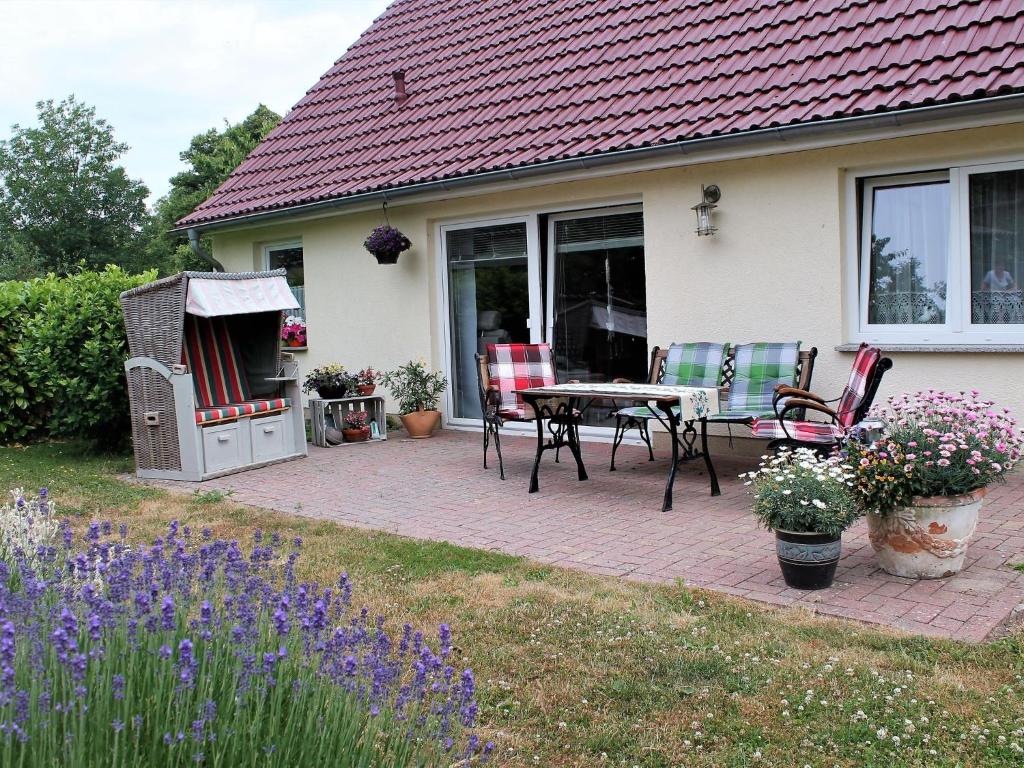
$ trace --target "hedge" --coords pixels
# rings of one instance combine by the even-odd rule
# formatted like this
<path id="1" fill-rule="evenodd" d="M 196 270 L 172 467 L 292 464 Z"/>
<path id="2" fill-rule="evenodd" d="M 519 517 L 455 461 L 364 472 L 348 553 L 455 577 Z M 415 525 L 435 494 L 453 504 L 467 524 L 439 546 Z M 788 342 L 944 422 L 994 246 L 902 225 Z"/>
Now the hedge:
<path id="1" fill-rule="evenodd" d="M 154 272 L 132 276 L 118 267 L 109 266 L 101 272 L 85 271 L 66 277 L 49 276 L 24 282 L 0 282 L 0 444 L 46 437 L 81 437 L 105 447 L 113 447 L 126 443 L 130 430 L 128 399 L 123 364 L 128 352 L 118 296 L 121 292 L 156 278 Z"/>

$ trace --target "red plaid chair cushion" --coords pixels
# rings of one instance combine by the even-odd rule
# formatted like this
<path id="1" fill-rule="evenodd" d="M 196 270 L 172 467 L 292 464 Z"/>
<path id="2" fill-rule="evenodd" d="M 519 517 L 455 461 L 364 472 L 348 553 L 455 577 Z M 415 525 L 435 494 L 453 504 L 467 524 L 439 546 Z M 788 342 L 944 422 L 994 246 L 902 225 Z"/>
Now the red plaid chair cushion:
<path id="1" fill-rule="evenodd" d="M 231 337 L 224 318 L 218 317 L 206 319 L 186 314 L 182 359 L 192 374 L 197 404 L 201 408 L 212 408 L 245 402 L 251 399 L 238 352 Z"/>
<path id="2" fill-rule="evenodd" d="M 227 405 L 215 408 L 201 409 L 196 409 L 196 424 L 202 424 L 236 418 L 243 416 L 284 410 L 290 408 L 290 398 L 278 398 L 269 400 L 257 400 Z"/>
<path id="3" fill-rule="evenodd" d="M 836 409 L 837 419 L 840 425 L 846 428 L 853 426 L 857 411 L 864 399 L 868 382 L 876 367 L 881 357 L 881 351 L 862 342 L 856 355 L 848 382 L 840 398 Z"/>
<path id="4" fill-rule="evenodd" d="M 757 418 L 752 422 L 751 427 L 754 437 L 772 440 L 790 438 L 800 442 L 827 444 L 835 443 L 843 438 L 847 430 L 841 426 L 822 422 L 800 421 L 786 421 L 785 430 L 780 422 L 773 418 Z"/>
<path id="5" fill-rule="evenodd" d="M 520 420 L 532 418 L 532 412 L 519 396 L 515 394 L 515 390 L 557 384 L 550 346 L 546 344 L 487 344 L 488 372 L 491 385 L 497 388 L 499 395 L 498 413 L 503 419 Z"/>

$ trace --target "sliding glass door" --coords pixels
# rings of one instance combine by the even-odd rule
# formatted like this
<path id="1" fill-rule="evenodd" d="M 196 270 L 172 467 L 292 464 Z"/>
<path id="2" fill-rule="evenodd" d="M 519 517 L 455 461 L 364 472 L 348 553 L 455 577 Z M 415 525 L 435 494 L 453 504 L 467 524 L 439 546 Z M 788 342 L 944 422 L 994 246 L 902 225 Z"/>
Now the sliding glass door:
<path id="1" fill-rule="evenodd" d="M 475 357 L 475 353 L 485 354 L 487 343 L 541 342 L 542 323 L 530 320 L 542 316 L 540 290 L 539 252 L 535 217 L 442 228 L 446 271 L 448 320 L 450 393 L 450 412 L 452 419 L 479 419 L 481 415 Z"/>
<path id="2" fill-rule="evenodd" d="M 646 378 L 648 366 L 647 316 L 643 221 L 640 207 L 554 215 L 548 219 L 547 285 L 548 335 L 555 353 L 560 381 L 573 379 L 586 382 L 603 382 L 622 377 L 641 382 Z M 591 407 L 584 422 L 593 426 L 611 426 L 610 408 Z"/>

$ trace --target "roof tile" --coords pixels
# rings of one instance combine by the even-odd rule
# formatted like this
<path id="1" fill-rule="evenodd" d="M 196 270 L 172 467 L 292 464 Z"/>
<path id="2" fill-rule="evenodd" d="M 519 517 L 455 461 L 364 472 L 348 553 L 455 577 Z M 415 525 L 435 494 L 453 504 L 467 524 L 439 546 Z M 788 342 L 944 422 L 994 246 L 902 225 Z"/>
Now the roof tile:
<path id="1" fill-rule="evenodd" d="M 742 131 L 1024 91 L 1024 4 L 1017 0 L 396 0 L 334 65 L 210 198 L 178 224 L 192 225 L 399 186 L 525 166 L 536 163 Z M 399 108 L 393 101 L 392 71 L 404 70 L 410 98 Z"/>

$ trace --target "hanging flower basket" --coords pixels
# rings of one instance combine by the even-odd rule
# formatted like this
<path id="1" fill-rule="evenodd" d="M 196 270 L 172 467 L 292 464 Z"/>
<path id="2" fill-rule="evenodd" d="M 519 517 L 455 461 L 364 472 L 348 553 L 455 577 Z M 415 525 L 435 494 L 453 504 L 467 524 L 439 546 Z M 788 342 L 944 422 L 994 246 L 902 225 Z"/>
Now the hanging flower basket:
<path id="1" fill-rule="evenodd" d="M 376 227 L 364 242 L 364 246 L 377 260 L 379 264 L 396 264 L 400 254 L 410 248 L 413 243 L 398 229 L 386 224 Z"/>

